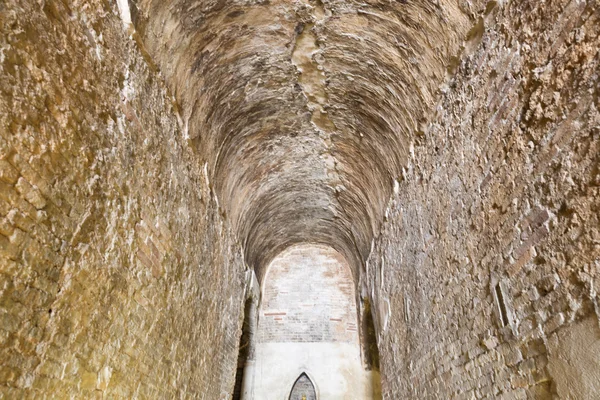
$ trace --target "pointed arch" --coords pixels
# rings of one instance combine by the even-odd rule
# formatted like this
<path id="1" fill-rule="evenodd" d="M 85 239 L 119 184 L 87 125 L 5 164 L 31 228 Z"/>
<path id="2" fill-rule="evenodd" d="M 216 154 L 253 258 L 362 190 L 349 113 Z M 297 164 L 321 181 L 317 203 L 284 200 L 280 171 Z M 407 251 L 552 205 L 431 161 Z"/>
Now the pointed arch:
<path id="1" fill-rule="evenodd" d="M 294 384 L 290 393 L 289 400 L 317 400 L 316 390 L 314 385 L 312 381 L 304 371 L 296 380 Z"/>

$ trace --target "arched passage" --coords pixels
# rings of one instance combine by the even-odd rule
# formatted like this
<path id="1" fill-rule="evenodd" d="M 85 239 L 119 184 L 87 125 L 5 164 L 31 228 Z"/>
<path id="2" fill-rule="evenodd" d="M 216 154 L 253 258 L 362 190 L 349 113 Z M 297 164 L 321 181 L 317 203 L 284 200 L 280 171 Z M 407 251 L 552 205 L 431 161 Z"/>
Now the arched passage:
<path id="1" fill-rule="evenodd" d="M 354 283 L 351 270 L 345 258 L 331 247 L 313 244 L 304 244 L 288 248 L 277 256 L 268 267 L 262 287 L 262 295 L 256 339 L 256 364 L 254 380 L 253 399 L 277 399 L 290 397 L 291 382 L 299 381 L 299 376 L 309 370 L 312 383 L 318 382 L 318 391 L 320 398 L 351 398 L 359 400 L 367 400 L 378 398 L 378 385 L 373 383 L 373 373 L 361 358 L 358 318 Z"/>
<path id="2" fill-rule="evenodd" d="M 253 269 L 262 283 L 269 262 L 289 245 L 310 241 L 332 246 L 351 261 L 362 296 L 361 312 L 374 319 L 362 318 L 380 349 L 386 399 L 457 398 L 599 398 L 600 155 L 600 2 L 593 0 L 561 1 L 443 0 L 265 0 L 124 0 L 48 1 L 10 0 L 0 8 L 0 398 L 183 398 L 228 399 L 233 389 L 247 269 Z M 277 382 L 290 388 L 276 400 L 285 400 L 302 368 Z M 319 396 L 322 381 L 313 379 Z"/>

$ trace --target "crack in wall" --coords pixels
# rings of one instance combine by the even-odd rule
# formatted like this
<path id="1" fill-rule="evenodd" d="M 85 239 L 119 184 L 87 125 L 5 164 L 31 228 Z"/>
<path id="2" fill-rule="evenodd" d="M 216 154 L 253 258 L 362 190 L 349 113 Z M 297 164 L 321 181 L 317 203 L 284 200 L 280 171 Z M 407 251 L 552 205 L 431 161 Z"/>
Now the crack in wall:
<path id="1" fill-rule="evenodd" d="M 292 61 L 298 71 L 298 82 L 307 100 L 306 106 L 311 113 L 311 121 L 323 140 L 325 145 L 324 160 L 328 168 L 333 172 L 334 190 L 336 194 L 343 189 L 337 167 L 337 161 L 331 151 L 332 146 L 331 134 L 338 130 L 325 109 L 329 101 L 326 89 L 326 76 L 323 66 L 314 58 L 320 51 L 317 35 L 314 31 L 315 23 L 323 23 L 327 15 L 323 5 L 319 0 L 314 6 L 308 0 L 304 2 L 310 11 L 310 16 L 313 22 L 299 25 L 299 30 L 291 57 Z"/>
<path id="2" fill-rule="evenodd" d="M 312 114 L 311 121 L 320 131 L 327 132 L 331 132 L 336 130 L 335 125 L 329 116 L 325 108 L 328 102 L 328 97 L 326 91 L 326 76 L 321 65 L 316 61 L 314 57 L 320 50 L 318 43 L 318 39 L 313 29 L 316 24 L 312 22 L 300 26 L 301 31 L 296 38 L 295 46 L 292 52 L 292 62 L 296 67 L 299 72 L 299 76 L 298 81 L 307 99 L 307 106 Z M 320 23 L 324 21 L 326 17 L 326 13 L 323 5 L 319 2 L 314 6 L 307 4 L 312 10 L 311 16 L 316 23 Z"/>
<path id="3" fill-rule="evenodd" d="M 341 210 L 346 213 L 345 207 L 339 198 L 340 193 L 346 189 L 342 181 L 338 166 L 338 162 L 332 152 L 333 144 L 330 136 L 337 131 L 337 127 L 330 117 L 326 109 L 329 102 L 326 86 L 327 78 L 324 68 L 316 59 L 321 49 L 318 43 L 318 38 L 314 29 L 315 25 L 324 23 L 330 15 L 320 0 L 313 1 L 305 0 L 304 3 L 310 11 L 310 15 L 312 22 L 300 25 L 291 57 L 292 62 L 299 72 L 298 82 L 307 100 L 307 107 L 311 114 L 311 121 L 319 133 L 325 145 L 325 151 L 322 155 L 329 170 L 333 181 L 334 198 Z M 349 233 L 357 254 L 360 259 L 360 251 L 354 234 L 351 229 Z"/>

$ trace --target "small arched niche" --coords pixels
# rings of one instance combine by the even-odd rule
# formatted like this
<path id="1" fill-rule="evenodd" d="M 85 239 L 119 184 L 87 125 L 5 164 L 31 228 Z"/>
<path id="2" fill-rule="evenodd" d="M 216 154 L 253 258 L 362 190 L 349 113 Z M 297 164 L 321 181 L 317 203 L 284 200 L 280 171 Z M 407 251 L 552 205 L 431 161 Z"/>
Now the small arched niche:
<path id="1" fill-rule="evenodd" d="M 307 373 L 302 373 L 297 379 L 294 384 L 290 393 L 289 400 L 317 400 L 317 396 L 315 387 L 313 383 L 310 379 L 306 374 Z"/>

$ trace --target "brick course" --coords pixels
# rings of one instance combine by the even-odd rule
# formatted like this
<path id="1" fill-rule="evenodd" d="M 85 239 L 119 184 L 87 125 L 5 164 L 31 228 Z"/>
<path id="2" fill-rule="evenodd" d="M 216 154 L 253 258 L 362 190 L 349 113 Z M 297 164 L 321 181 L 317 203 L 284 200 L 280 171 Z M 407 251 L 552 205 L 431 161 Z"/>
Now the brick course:
<path id="1" fill-rule="evenodd" d="M 357 312 L 354 294 L 354 285 L 349 266 L 343 257 L 333 249 L 322 246 L 310 245 L 302 245 L 288 249 L 274 259 L 269 268 L 264 282 L 257 341 L 265 343 L 270 342 L 343 342 L 358 343 L 357 322 Z"/>

